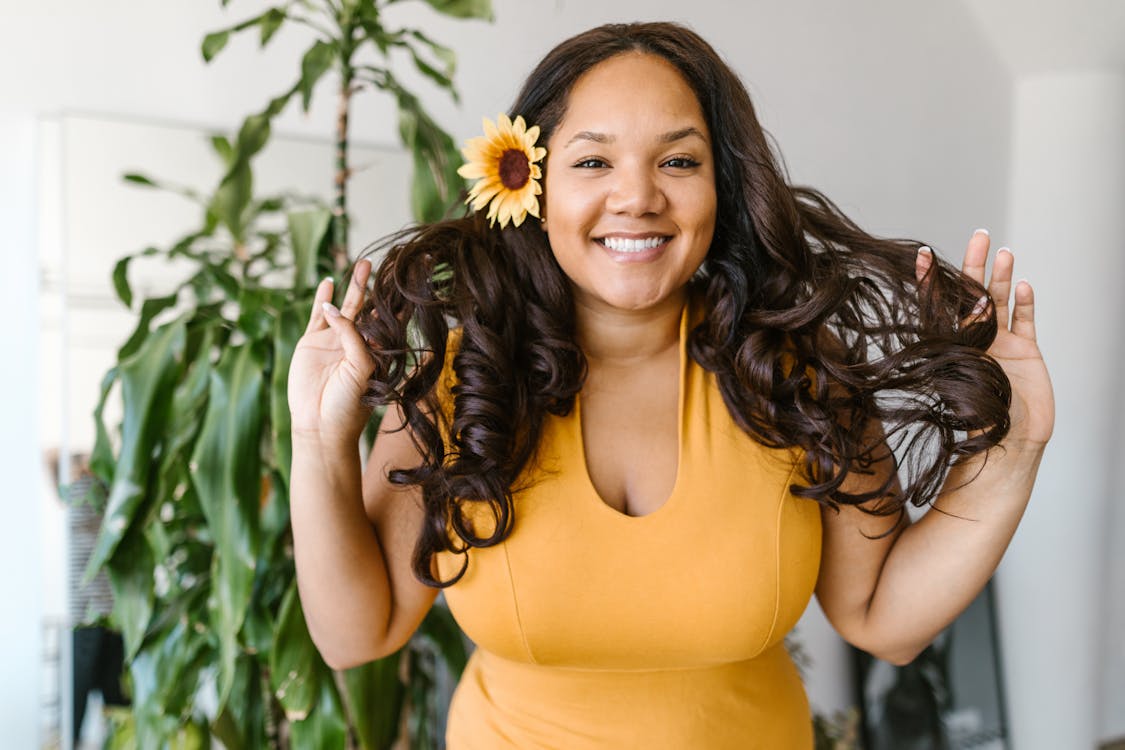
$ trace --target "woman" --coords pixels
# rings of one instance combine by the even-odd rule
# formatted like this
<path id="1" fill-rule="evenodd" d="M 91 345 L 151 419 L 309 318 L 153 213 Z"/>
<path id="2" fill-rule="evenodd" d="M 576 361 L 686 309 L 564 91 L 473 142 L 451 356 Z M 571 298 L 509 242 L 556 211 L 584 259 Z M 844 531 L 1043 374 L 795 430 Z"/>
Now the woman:
<path id="1" fill-rule="evenodd" d="M 408 640 L 442 586 L 455 617 L 478 645 L 449 709 L 449 748 L 810 748 L 809 705 L 782 642 L 814 590 L 831 622 L 852 644 L 898 664 L 908 662 L 972 600 L 993 572 L 1019 521 L 1053 422 L 1050 383 L 1036 345 L 1029 284 L 1011 287 L 1012 255 L 998 252 L 986 293 L 987 233 L 973 233 L 959 274 L 917 243 L 877 239 L 857 228 L 817 191 L 788 185 L 739 80 L 700 37 L 673 24 L 603 26 L 562 43 L 532 73 L 512 109 L 534 127 L 504 122 L 488 143 L 467 148 L 469 157 L 498 156 L 495 175 L 476 163 L 473 214 L 399 236 L 365 295 L 371 265 L 361 260 L 339 311 L 330 305 L 331 283 L 323 283 L 289 373 L 294 445 L 291 500 L 299 588 L 311 633 L 328 664 L 340 669 L 391 653 Z M 373 404 L 390 405 L 362 478 L 356 446 Z M 903 505 L 933 501 L 936 510 L 911 527 Z"/>

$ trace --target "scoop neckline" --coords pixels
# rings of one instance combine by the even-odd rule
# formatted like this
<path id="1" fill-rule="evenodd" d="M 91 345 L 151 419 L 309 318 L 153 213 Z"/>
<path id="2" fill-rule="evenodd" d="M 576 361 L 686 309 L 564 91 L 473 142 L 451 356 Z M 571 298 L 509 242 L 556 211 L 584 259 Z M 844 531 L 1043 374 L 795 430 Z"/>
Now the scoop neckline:
<path id="1" fill-rule="evenodd" d="M 685 376 L 687 363 L 686 344 L 689 301 L 685 301 L 681 314 L 678 347 L 679 368 L 678 375 L 677 416 L 677 462 L 675 479 L 667 497 L 658 507 L 651 512 L 636 516 L 625 513 L 607 503 L 595 486 L 589 471 L 582 425 L 581 402 L 581 393 L 576 394 L 574 412 L 578 449 L 577 454 L 587 495 L 594 505 L 601 507 L 602 511 L 628 523 L 640 523 L 669 513 L 675 507 L 685 472 L 684 468 L 685 418 L 686 380 Z"/>

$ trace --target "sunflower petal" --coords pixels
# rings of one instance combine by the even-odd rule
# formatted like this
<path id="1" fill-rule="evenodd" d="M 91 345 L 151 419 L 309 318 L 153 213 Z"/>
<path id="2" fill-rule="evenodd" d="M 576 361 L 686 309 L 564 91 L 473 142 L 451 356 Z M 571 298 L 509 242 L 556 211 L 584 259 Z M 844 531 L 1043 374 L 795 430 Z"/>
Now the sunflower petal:
<path id="1" fill-rule="evenodd" d="M 490 170 L 485 165 L 478 162 L 469 162 L 458 168 L 457 173 L 462 177 L 469 179 L 475 179 L 484 177 L 489 174 Z"/>
<path id="2" fill-rule="evenodd" d="M 483 129 L 485 134 L 483 138 L 486 142 L 495 142 L 499 137 L 499 131 L 496 125 L 492 121 L 487 118 L 483 118 Z"/>

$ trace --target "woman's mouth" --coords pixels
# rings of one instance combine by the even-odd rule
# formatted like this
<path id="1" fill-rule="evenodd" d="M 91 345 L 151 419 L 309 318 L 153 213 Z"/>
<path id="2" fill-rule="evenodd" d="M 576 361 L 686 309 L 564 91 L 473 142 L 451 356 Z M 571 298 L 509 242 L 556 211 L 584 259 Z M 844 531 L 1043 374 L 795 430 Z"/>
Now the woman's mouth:
<path id="1" fill-rule="evenodd" d="M 669 236 L 630 237 L 612 236 L 607 236 L 594 239 L 598 244 L 605 248 L 614 259 L 624 261 L 641 261 L 650 259 L 660 254 L 672 237 Z"/>

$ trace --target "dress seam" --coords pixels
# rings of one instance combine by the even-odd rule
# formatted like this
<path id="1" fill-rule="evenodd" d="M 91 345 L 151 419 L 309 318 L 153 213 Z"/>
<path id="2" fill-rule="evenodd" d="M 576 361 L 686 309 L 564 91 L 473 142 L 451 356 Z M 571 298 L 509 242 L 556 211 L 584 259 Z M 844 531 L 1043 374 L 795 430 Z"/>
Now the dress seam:
<path id="1" fill-rule="evenodd" d="M 531 651 L 523 623 L 515 587 L 514 578 L 509 553 L 507 539 L 501 545 L 503 549 L 505 562 L 508 574 L 510 590 L 511 591 L 513 607 L 520 638 L 528 658 L 532 663 L 538 665 L 539 663 Z"/>
<path id="2" fill-rule="evenodd" d="M 764 640 L 757 653 L 757 656 L 764 652 L 774 635 L 780 614 L 781 580 L 782 567 L 781 544 L 783 516 L 785 505 L 786 496 L 790 494 L 791 481 L 799 466 L 799 461 L 795 461 L 793 467 L 787 476 L 778 503 L 775 525 L 775 538 L 774 542 L 775 562 L 775 595 L 774 612 L 770 627 Z"/>

